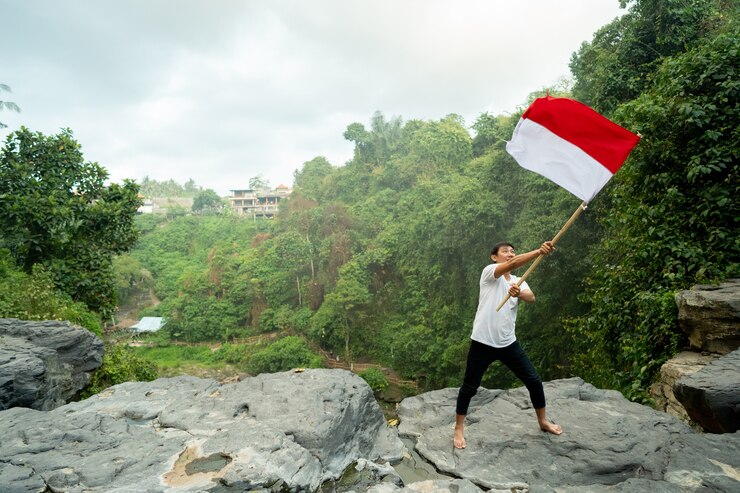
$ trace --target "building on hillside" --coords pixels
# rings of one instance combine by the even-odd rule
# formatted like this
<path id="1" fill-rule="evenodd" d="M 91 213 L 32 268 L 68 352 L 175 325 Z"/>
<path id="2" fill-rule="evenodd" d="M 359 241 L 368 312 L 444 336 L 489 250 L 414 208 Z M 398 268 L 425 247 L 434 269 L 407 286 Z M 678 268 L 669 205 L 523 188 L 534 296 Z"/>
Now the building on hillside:
<path id="1" fill-rule="evenodd" d="M 154 204 L 153 200 L 149 199 L 143 199 L 142 201 L 142 205 L 137 209 L 137 213 L 140 214 L 152 214 L 154 211 Z"/>
<path id="2" fill-rule="evenodd" d="M 279 202 L 288 198 L 292 190 L 285 185 L 282 184 L 274 189 L 265 188 L 257 189 L 240 189 L 230 190 L 229 205 L 237 214 L 253 218 L 268 219 L 272 218 L 277 214 Z"/>

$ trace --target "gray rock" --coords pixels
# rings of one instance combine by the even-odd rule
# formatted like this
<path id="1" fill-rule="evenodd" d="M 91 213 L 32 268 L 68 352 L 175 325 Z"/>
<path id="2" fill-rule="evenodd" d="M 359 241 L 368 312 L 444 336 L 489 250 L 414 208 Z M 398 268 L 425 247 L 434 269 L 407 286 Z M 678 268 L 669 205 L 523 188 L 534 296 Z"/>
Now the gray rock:
<path id="1" fill-rule="evenodd" d="M 720 435 L 698 433 L 681 435 L 674 440 L 667 449 L 667 455 L 668 459 L 664 473 L 664 478 L 667 482 L 680 486 L 685 491 L 740 492 L 740 432 Z"/>
<path id="2" fill-rule="evenodd" d="M 236 383 L 221 385 L 211 380 L 183 377 L 117 385 L 84 401 L 71 403 L 48 412 L 17 408 L 0 412 L 0 458 L 0 478 L 19 477 L 32 486 L 45 483 L 52 491 L 79 492 L 159 492 L 171 489 L 181 492 L 267 490 L 315 491 L 324 480 L 338 477 L 345 468 L 361 458 L 384 461 L 401 459 L 403 446 L 394 428 L 388 427 L 369 387 L 360 377 L 342 370 L 308 370 L 300 373 L 265 374 Z"/>
<path id="3" fill-rule="evenodd" d="M 676 398 L 673 389 L 676 382 L 685 376 L 695 373 L 720 356 L 715 354 L 686 351 L 682 351 L 662 365 L 660 371 L 660 381 L 653 384 L 650 388 L 651 397 L 655 400 L 655 409 L 666 412 L 680 419 L 694 428 L 699 432 L 702 428 L 691 419 L 683 406 Z"/>
<path id="4" fill-rule="evenodd" d="M 676 296 L 679 324 L 683 331 L 688 334 L 690 343 L 694 348 L 726 355 L 740 347 L 740 279 L 733 279 L 723 282 L 719 286 L 703 285 L 698 285 L 689 290 L 679 292 Z"/>
<path id="5" fill-rule="evenodd" d="M 87 330 L 62 321 L 22 321 L 15 319 L 0 319 L 0 410 L 15 407 L 26 407 L 41 410 L 49 410 L 62 405 L 73 397 L 89 383 L 91 372 L 101 365 L 104 352 L 103 342 L 96 336 Z"/>
<path id="6" fill-rule="evenodd" d="M 716 433 L 732 433 L 738 430 L 740 426 L 740 349 L 715 360 L 708 364 L 698 371 L 680 378 L 674 386 L 674 393 L 678 401 L 683 405 L 691 419 L 701 425 L 705 430 Z"/>
<path id="7" fill-rule="evenodd" d="M 429 428 L 447 424 L 450 422 L 450 416 L 454 417 L 456 406 L 456 400 L 458 392 L 456 387 L 432 391 L 404 399 L 398 407 L 397 413 L 399 418 L 399 432 L 401 436 L 414 438 L 418 437 Z M 469 407 L 469 413 L 473 413 L 477 409 L 493 400 L 504 391 L 481 388 L 471 401 Z"/>
<path id="8" fill-rule="evenodd" d="M 481 493 L 482 490 L 473 483 L 468 480 L 462 479 L 450 479 L 448 480 L 431 480 L 415 482 L 403 487 L 387 483 L 376 485 L 368 489 L 366 493 Z M 498 490 L 502 492 L 511 493 L 510 489 Z M 497 490 L 487 490 L 493 492 Z"/>
<path id="9" fill-rule="evenodd" d="M 441 472 L 469 480 L 484 489 L 512 490 L 539 492 L 664 491 L 669 492 L 706 491 L 702 485 L 718 485 L 716 491 L 740 491 L 737 472 L 740 467 L 740 433 L 724 435 L 707 440 L 674 417 L 628 401 L 619 392 L 597 389 L 577 378 L 545 383 L 545 390 L 548 400 L 548 415 L 564 427 L 564 434 L 556 436 L 540 431 L 526 389 L 520 388 L 504 392 L 469 413 L 466 420 L 467 449 L 455 450 L 452 445 L 455 390 L 445 392 L 449 399 L 445 406 L 451 411 L 446 422 L 442 423 L 435 410 L 422 407 L 419 412 L 405 415 L 404 419 L 418 421 L 400 429 L 420 431 L 415 449 Z M 433 426 L 424 424 L 435 419 Z"/>

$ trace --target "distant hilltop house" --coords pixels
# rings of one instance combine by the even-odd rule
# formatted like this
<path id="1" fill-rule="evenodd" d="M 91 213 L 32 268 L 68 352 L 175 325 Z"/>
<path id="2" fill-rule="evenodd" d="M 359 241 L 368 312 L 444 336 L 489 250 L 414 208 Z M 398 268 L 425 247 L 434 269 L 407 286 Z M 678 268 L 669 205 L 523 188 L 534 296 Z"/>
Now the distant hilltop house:
<path id="1" fill-rule="evenodd" d="M 142 198 L 142 205 L 137 209 L 137 213 L 140 214 L 152 214 L 154 211 L 154 203 L 152 199 L 143 199 L 141 196 L 139 197 Z"/>
<path id="2" fill-rule="evenodd" d="M 278 210 L 278 204 L 289 196 L 292 190 L 285 185 L 282 184 L 271 190 L 267 188 L 257 189 L 242 189 L 230 190 L 231 194 L 228 200 L 231 208 L 239 215 L 249 216 L 253 218 L 269 219 L 274 217 Z"/>
<path id="3" fill-rule="evenodd" d="M 141 193 L 138 198 L 142 200 L 142 205 L 137 210 L 137 214 L 164 214 L 170 211 L 174 207 L 179 207 L 188 211 L 191 209 L 193 202 L 193 197 L 144 197 Z"/>

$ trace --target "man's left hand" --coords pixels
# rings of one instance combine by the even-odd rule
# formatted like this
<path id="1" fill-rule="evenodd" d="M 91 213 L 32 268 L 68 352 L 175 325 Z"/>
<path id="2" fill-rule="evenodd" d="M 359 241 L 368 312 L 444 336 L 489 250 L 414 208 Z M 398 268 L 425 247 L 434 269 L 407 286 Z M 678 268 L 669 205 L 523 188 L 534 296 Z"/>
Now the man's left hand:
<path id="1" fill-rule="evenodd" d="M 520 292 L 520 287 L 515 284 L 511 284 L 508 292 L 510 296 L 515 298 L 519 296 Z"/>

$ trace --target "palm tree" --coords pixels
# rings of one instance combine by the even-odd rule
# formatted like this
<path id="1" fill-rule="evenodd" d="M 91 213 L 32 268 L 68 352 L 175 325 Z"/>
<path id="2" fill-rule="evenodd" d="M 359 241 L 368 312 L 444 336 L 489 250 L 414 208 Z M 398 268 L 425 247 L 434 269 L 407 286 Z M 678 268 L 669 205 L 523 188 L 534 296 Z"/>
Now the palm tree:
<path id="1" fill-rule="evenodd" d="M 0 110 L 7 109 L 13 111 L 20 112 L 20 109 L 16 103 L 4 101 L 0 100 Z M 9 86 L 5 84 L 0 84 L 0 91 L 12 92 Z M 0 122 L 0 129 L 8 127 L 1 122 Z"/>

